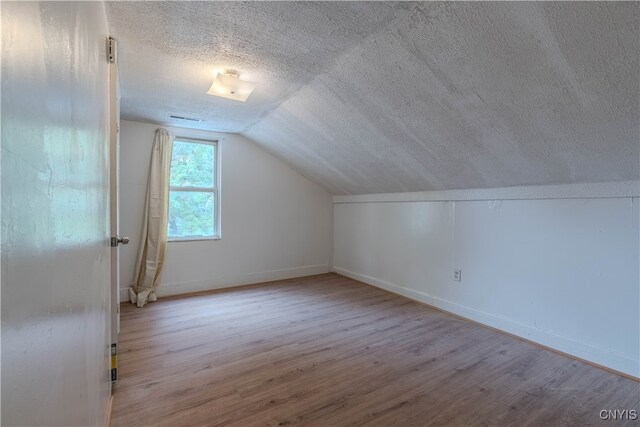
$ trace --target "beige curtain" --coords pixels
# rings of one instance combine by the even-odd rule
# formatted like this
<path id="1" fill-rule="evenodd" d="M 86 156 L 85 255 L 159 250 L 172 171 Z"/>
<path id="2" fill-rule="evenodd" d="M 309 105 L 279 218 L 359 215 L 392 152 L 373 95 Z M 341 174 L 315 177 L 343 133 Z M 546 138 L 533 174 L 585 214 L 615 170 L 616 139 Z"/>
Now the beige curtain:
<path id="1" fill-rule="evenodd" d="M 170 163 L 172 150 L 172 138 L 166 129 L 157 129 L 155 135 L 148 178 L 143 227 L 140 246 L 137 259 L 135 276 L 129 291 L 131 302 L 142 308 L 146 302 L 154 302 L 157 298 L 155 294 L 164 259 L 164 255 L 167 238 L 168 210 L 169 182 Z"/>

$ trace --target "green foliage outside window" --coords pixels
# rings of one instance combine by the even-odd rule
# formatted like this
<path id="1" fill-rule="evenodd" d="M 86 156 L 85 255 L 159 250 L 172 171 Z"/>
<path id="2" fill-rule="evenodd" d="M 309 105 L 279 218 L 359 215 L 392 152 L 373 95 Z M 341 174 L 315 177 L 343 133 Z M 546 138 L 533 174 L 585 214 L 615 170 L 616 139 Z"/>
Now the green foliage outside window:
<path id="1" fill-rule="evenodd" d="M 175 140 L 173 146 L 170 174 L 169 219 L 168 237 L 214 236 L 215 203 L 213 190 L 215 179 L 215 149 L 214 145 Z M 191 188 L 186 191 L 181 191 L 180 187 L 197 187 L 198 189 Z"/>

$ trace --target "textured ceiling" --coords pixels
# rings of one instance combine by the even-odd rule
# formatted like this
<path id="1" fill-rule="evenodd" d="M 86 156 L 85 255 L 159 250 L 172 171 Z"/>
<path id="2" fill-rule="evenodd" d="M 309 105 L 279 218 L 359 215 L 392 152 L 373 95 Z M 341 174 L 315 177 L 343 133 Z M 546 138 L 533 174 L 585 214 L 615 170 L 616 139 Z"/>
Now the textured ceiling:
<path id="1" fill-rule="evenodd" d="M 384 3 L 371 4 L 356 2 L 341 3 L 231 2 L 110 2 L 106 3 L 111 35 L 117 39 L 122 91 L 122 113 L 128 119 L 147 120 L 184 126 L 184 122 L 169 120 L 169 114 L 199 118 L 205 121 L 194 125 L 200 128 L 228 132 L 242 132 L 250 127 L 316 76 L 332 67 L 334 61 L 346 50 L 387 25 L 395 10 L 410 7 L 402 4 Z M 217 72 L 226 68 L 239 70 L 241 79 L 258 82 L 258 87 L 245 103 L 206 95 Z"/>
<path id="2" fill-rule="evenodd" d="M 111 33 L 119 40 L 123 96 L 123 118 L 185 125 L 168 120 L 169 113 L 204 118 L 199 128 L 242 133 L 336 195 L 640 179 L 640 3 L 499 3 L 363 3 L 143 3 L 107 3 Z M 259 82 L 258 88 L 245 104 L 205 95 L 216 68 L 227 66 Z"/>

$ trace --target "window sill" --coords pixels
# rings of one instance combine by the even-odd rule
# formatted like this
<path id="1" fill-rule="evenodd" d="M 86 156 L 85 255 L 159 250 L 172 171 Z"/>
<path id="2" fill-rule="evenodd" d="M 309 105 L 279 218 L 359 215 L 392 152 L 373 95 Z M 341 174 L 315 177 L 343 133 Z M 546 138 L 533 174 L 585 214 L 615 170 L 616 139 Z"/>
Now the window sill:
<path id="1" fill-rule="evenodd" d="M 221 236 L 213 236 L 211 237 L 194 237 L 176 238 L 172 238 L 167 240 L 168 243 L 181 242 L 205 241 L 212 241 L 221 240 Z"/>

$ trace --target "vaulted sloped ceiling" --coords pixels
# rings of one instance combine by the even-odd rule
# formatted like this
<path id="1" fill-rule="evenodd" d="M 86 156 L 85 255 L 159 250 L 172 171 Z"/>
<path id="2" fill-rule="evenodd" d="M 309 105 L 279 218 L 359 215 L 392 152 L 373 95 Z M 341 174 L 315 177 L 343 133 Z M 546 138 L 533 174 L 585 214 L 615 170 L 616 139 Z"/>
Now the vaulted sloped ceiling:
<path id="1" fill-rule="evenodd" d="M 198 128 L 242 133 L 336 195 L 640 179 L 640 3 L 469 3 L 306 2 L 302 3 L 134 3 L 107 3 L 111 32 L 119 41 L 123 118 L 181 125 L 168 119 L 169 113 L 203 118 Z M 235 68 L 260 84 L 246 104 L 206 95 L 215 68 Z"/>

